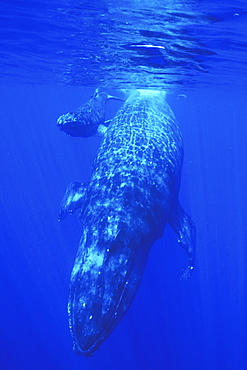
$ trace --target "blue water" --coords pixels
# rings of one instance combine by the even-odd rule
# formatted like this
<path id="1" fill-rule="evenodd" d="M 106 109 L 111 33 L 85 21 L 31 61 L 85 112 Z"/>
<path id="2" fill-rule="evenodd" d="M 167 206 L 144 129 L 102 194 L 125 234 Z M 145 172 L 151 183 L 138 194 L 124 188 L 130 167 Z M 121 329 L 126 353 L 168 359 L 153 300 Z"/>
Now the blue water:
<path id="1" fill-rule="evenodd" d="M 246 233 L 247 208 L 246 143 L 247 139 L 246 118 L 247 114 L 246 95 L 247 89 L 246 50 L 246 14 L 244 1 L 220 1 L 216 4 L 202 1 L 168 1 L 165 7 L 162 1 L 105 1 L 90 2 L 80 1 L 2 1 L 1 30 L 1 62 L 0 109 L 1 123 L 0 148 L 1 160 L 1 227 L 0 271 L 1 291 L 0 309 L 1 317 L 1 345 L 0 368 L 6 370 L 78 370 L 113 370 L 117 369 L 144 370 L 243 370 L 247 368 Z M 74 354 L 67 321 L 67 301 L 70 275 L 81 234 L 81 224 L 75 214 L 58 223 L 57 216 L 61 200 L 68 183 L 72 181 L 86 181 L 90 178 L 92 162 L 100 143 L 100 138 L 81 139 L 66 136 L 55 127 L 57 117 L 76 108 L 88 99 L 96 86 L 103 86 L 113 93 L 116 88 L 148 87 L 168 89 L 168 102 L 175 113 L 183 134 L 185 153 L 180 196 L 181 202 L 196 224 L 197 230 L 196 268 L 189 282 L 184 284 L 179 278 L 181 271 L 186 265 L 186 255 L 177 244 L 173 231 L 167 226 L 164 236 L 152 248 L 140 288 L 129 311 L 120 324 L 92 358 L 86 359 Z M 166 54 L 135 48 L 139 43 L 166 47 Z M 120 106 L 120 102 L 110 101 L 107 107 L 107 118 L 112 117 Z"/>

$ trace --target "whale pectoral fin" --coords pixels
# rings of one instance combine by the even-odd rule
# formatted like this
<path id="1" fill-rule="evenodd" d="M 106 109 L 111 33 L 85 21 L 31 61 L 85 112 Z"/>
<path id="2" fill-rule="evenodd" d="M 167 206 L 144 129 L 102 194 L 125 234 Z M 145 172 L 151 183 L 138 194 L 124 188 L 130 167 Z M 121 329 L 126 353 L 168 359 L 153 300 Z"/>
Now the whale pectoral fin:
<path id="1" fill-rule="evenodd" d="M 181 280 L 188 280 L 193 270 L 194 266 L 194 254 L 196 235 L 196 231 L 195 226 L 192 220 L 189 215 L 185 212 L 178 201 L 172 208 L 169 216 L 168 221 L 170 225 L 178 237 L 178 242 L 185 250 L 187 254 L 188 258 L 188 266 L 186 270 L 182 273 Z"/>
<path id="2" fill-rule="evenodd" d="M 126 99 L 119 97 L 107 94 L 107 98 L 108 100 L 111 99 L 117 100 L 125 102 L 126 100 Z"/>
<path id="3" fill-rule="evenodd" d="M 100 124 L 97 129 L 97 131 L 95 135 L 96 136 L 103 137 L 105 134 L 107 130 L 108 125 L 109 125 L 111 120 L 107 120 L 109 121 L 105 121 L 104 124 Z"/>
<path id="4" fill-rule="evenodd" d="M 108 127 L 112 121 L 112 119 L 110 119 L 105 121 L 104 120 L 104 124 L 100 124 L 97 129 L 96 135 L 95 136 L 103 137 L 105 134 L 108 128 Z"/>
<path id="5" fill-rule="evenodd" d="M 58 217 L 58 221 L 60 221 L 64 219 L 67 215 L 68 214 L 72 215 L 78 208 L 81 208 L 82 204 L 82 200 L 85 193 L 86 187 L 82 184 L 78 182 L 73 182 L 71 183 L 70 183 L 66 190 L 66 191 L 61 203 L 61 208 Z"/>
<path id="6" fill-rule="evenodd" d="M 105 120 L 104 122 L 104 126 L 108 127 L 112 121 L 112 119 L 108 119 L 110 120 Z"/>

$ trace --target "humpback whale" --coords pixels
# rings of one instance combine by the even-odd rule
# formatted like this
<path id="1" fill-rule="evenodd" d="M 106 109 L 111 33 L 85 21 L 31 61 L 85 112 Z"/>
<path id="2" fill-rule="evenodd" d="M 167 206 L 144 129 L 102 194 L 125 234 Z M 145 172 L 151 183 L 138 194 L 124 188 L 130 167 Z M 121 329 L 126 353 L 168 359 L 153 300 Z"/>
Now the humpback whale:
<path id="1" fill-rule="evenodd" d="M 97 88 L 89 101 L 79 107 L 76 111 L 65 114 L 60 116 L 57 120 L 57 126 L 63 131 L 67 134 L 71 136 L 88 137 L 97 134 L 98 127 L 104 124 L 104 126 L 110 123 L 109 121 L 105 122 L 105 105 L 107 100 L 111 99 L 122 100 L 121 98 L 110 95 L 104 92 L 100 92 Z M 98 135 L 103 135 L 99 129 Z"/>
<path id="2" fill-rule="evenodd" d="M 94 353 L 119 323 L 128 309 L 136 293 L 141 280 L 150 248 L 157 239 L 162 237 L 167 221 L 177 235 L 179 244 L 185 249 L 188 259 L 188 265 L 182 275 L 183 279 L 187 280 L 191 274 L 194 264 L 195 227 L 190 217 L 183 209 L 178 200 L 183 153 L 182 137 L 173 113 L 166 100 L 165 91 L 134 90 L 112 120 L 106 130 L 94 164 L 91 178 L 87 184 L 74 183 L 68 188 L 62 204 L 62 217 L 80 208 L 80 217 L 83 227 L 82 236 L 72 272 L 68 305 L 69 325 L 76 353 L 88 357 Z"/>

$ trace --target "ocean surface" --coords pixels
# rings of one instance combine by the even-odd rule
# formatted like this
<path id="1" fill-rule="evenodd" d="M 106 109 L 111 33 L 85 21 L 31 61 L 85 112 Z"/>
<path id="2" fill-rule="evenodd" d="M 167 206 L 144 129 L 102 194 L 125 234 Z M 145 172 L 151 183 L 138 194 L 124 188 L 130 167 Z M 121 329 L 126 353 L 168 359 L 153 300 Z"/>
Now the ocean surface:
<path id="1" fill-rule="evenodd" d="M 0 203 L 0 274 L 1 288 L 0 311 L 1 334 L 0 369 L 9 370 L 245 370 L 247 366 L 247 231 L 247 173 L 246 168 L 247 146 L 247 27 L 247 9 L 245 1 L 164 1 L 158 0 L 24 1 L 2 0 L 0 16 L 0 118 L 0 156 L 1 160 Z M 155 243 L 151 250 L 142 282 L 134 301 L 123 320 L 92 358 L 79 357 L 73 352 L 67 317 L 67 303 L 70 277 L 81 233 L 81 225 L 76 214 L 59 223 L 57 219 L 61 200 L 68 184 L 73 181 L 86 182 L 90 177 L 92 164 L 101 140 L 98 136 L 85 139 L 66 136 L 55 126 L 58 116 L 73 110 L 88 100 L 96 87 L 118 94 L 119 90 L 136 88 L 164 90 L 168 92 L 167 99 L 177 118 L 183 135 L 185 152 L 180 195 L 181 202 L 196 224 L 197 232 L 196 265 L 189 283 L 180 282 L 180 275 L 187 262 L 185 252 L 178 246 L 175 235 L 168 225 L 162 238 Z M 107 106 L 107 119 L 113 117 L 121 105 L 119 101 L 108 101 Z"/>

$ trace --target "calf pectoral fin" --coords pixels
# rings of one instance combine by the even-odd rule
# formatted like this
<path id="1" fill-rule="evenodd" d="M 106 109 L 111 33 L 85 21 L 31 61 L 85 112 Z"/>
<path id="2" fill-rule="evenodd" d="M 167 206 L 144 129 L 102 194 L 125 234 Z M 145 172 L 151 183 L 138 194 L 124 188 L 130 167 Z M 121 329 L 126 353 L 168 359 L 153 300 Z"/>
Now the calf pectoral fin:
<path id="1" fill-rule="evenodd" d="M 107 94 L 107 99 L 109 100 L 110 99 L 119 100 L 124 102 L 126 99 L 119 97 Z"/>
<path id="2" fill-rule="evenodd" d="M 182 274 L 181 279 L 188 280 L 193 270 L 194 266 L 194 254 L 196 235 L 196 231 L 195 226 L 192 220 L 188 214 L 184 211 L 179 202 L 175 203 L 171 210 L 168 221 L 170 225 L 178 237 L 178 242 L 185 250 L 187 254 L 188 258 L 188 266 Z"/>
<path id="3" fill-rule="evenodd" d="M 104 124 L 100 124 L 97 129 L 97 131 L 95 135 L 95 136 L 102 137 L 104 136 L 107 130 L 107 126 Z"/>
<path id="4" fill-rule="evenodd" d="M 60 221 L 64 219 L 67 215 L 67 214 L 72 215 L 77 209 L 81 208 L 82 204 L 83 197 L 85 193 L 86 187 L 81 183 L 77 182 L 74 182 L 70 183 L 66 190 L 65 194 L 62 200 L 61 205 L 60 211 L 58 216 L 58 220 Z"/>
<path id="5" fill-rule="evenodd" d="M 98 129 L 97 127 L 97 131 L 95 135 L 96 136 L 103 137 L 105 134 L 112 120 L 113 119 L 109 119 L 109 120 L 104 121 L 104 124 L 99 124 Z"/>

